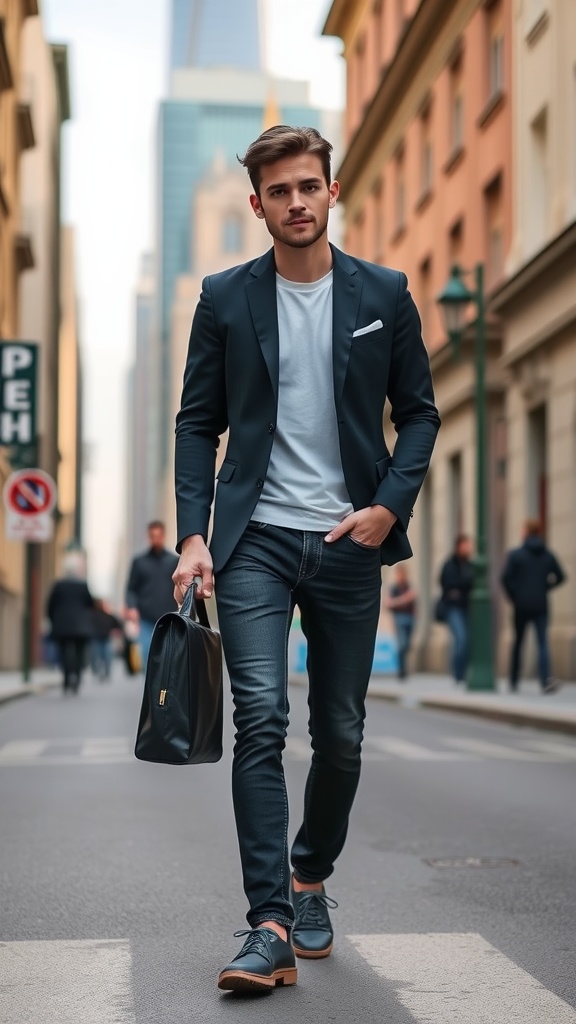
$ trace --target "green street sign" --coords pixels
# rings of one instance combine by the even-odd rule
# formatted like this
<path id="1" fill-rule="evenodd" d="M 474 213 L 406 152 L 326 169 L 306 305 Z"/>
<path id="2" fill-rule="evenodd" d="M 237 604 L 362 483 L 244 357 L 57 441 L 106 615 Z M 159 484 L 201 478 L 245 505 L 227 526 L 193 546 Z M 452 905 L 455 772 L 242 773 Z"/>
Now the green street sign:
<path id="1" fill-rule="evenodd" d="M 38 459 L 37 428 L 37 385 L 38 347 L 36 343 L 13 341 L 1 341 L 0 346 L 0 445 L 8 448 L 9 460 L 14 469 L 34 467 Z"/>

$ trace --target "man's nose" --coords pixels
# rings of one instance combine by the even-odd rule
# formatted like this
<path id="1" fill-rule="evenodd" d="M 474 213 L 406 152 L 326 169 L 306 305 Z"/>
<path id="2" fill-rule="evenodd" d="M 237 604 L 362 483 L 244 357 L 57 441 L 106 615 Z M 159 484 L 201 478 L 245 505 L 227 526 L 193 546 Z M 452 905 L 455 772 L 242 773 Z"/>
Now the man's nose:
<path id="1" fill-rule="evenodd" d="M 301 210 L 305 208 L 305 204 L 303 203 L 301 195 L 298 190 L 294 190 L 290 196 L 290 210 L 294 210 L 296 209 Z"/>

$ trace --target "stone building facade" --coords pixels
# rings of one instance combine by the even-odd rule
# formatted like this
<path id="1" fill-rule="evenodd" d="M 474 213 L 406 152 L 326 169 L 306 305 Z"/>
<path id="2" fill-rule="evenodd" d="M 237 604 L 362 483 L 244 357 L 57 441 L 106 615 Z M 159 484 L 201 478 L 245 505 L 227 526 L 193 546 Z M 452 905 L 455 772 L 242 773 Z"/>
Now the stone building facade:
<path id="1" fill-rule="evenodd" d="M 70 117 L 67 47 L 50 44 L 45 38 L 36 0 L 0 0 L 0 339 L 29 341 L 38 345 L 37 417 L 38 427 L 38 465 L 56 480 L 59 490 L 53 542 L 30 547 L 30 607 L 35 647 L 32 658 L 39 659 L 41 623 L 46 594 L 58 569 L 59 557 L 67 545 L 80 539 L 81 448 L 80 376 L 72 234 L 62 234 L 60 205 L 62 124 Z M 25 561 L 23 543 L 6 540 L 3 502 L 0 508 L 0 669 L 15 668 L 20 663 Z M 0 489 L 11 471 L 7 450 L 0 449 Z"/>
<path id="2" fill-rule="evenodd" d="M 436 0 L 333 0 L 323 32 L 342 37 L 347 68 L 346 152 L 338 173 L 345 205 L 346 246 L 353 254 L 405 270 L 421 314 L 443 426 L 412 526 L 415 559 L 412 571 L 421 594 L 416 664 L 437 670 L 446 667 L 446 634 L 430 618 L 438 571 L 458 531 L 475 532 L 474 326 L 469 323 L 458 360 L 447 342 L 435 300 L 448 278 L 451 265 L 484 266 L 489 317 L 485 401 L 488 416 L 489 542 L 496 647 L 500 671 L 506 670 L 509 639 L 508 618 L 498 578 L 506 549 L 519 543 L 525 518 L 540 517 L 548 542 L 566 567 L 570 580 L 551 597 L 553 665 L 558 676 L 576 678 L 576 543 L 571 521 L 576 479 L 576 9 L 562 0 L 457 0 L 449 5 Z"/>

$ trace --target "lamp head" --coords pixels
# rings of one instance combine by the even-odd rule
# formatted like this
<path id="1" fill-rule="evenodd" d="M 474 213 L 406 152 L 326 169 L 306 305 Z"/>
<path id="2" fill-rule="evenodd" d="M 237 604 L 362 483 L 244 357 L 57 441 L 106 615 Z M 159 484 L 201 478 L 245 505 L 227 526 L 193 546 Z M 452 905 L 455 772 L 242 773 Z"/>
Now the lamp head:
<path id="1" fill-rule="evenodd" d="M 473 299 L 473 295 L 463 282 L 461 268 L 456 265 L 451 268 L 449 280 L 436 300 L 441 309 L 446 332 L 452 342 L 457 341 L 464 325 L 466 308 Z"/>

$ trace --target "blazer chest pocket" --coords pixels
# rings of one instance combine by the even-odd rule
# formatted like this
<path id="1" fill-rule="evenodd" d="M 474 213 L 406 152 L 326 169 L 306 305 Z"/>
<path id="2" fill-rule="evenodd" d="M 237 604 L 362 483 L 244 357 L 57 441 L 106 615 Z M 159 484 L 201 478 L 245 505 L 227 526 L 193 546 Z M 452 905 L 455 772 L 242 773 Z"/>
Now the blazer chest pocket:
<path id="1" fill-rule="evenodd" d="M 372 341 L 381 341 L 387 336 L 388 324 L 381 324 L 383 325 L 368 330 L 361 333 L 355 333 L 352 338 L 352 343 L 353 347 L 363 345 Z"/>
<path id="2" fill-rule="evenodd" d="M 223 462 L 217 475 L 217 480 L 220 482 L 229 482 L 232 478 L 237 467 L 237 463 L 227 459 L 226 458 Z"/>

